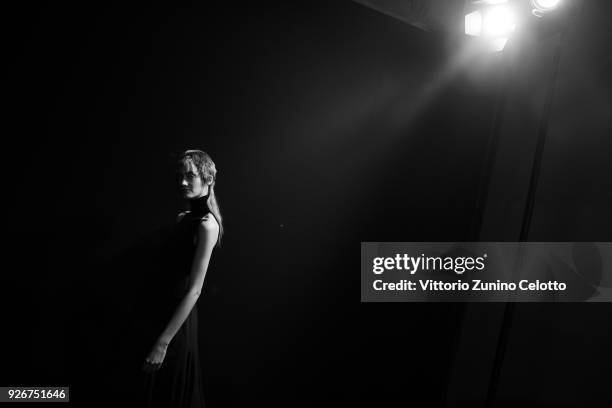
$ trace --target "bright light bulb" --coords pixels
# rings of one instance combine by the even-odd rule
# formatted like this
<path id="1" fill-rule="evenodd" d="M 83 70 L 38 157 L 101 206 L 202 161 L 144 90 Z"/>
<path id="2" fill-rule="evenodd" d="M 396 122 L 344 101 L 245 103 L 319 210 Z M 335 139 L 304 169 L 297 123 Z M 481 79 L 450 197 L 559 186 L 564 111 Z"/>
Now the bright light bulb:
<path id="1" fill-rule="evenodd" d="M 515 19 L 511 9 L 505 6 L 497 6 L 488 9 L 483 20 L 483 30 L 486 35 L 492 37 L 506 37 L 515 29 Z"/>

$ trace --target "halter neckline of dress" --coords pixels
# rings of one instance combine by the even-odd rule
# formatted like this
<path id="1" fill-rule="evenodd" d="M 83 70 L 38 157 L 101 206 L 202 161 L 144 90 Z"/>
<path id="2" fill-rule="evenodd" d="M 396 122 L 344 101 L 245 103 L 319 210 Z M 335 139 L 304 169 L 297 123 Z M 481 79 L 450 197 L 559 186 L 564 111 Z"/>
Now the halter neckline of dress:
<path id="1" fill-rule="evenodd" d="M 208 207 L 207 202 L 209 195 L 210 194 L 206 194 L 206 195 L 195 198 L 189 199 L 190 206 L 190 210 L 185 213 L 191 217 L 189 218 L 201 218 L 208 214 L 210 211 Z"/>
<path id="2" fill-rule="evenodd" d="M 207 202 L 209 197 L 209 193 L 205 195 L 200 197 L 189 199 L 190 207 L 190 211 L 185 211 L 184 216 L 182 219 L 186 219 L 190 223 L 195 220 L 200 220 L 208 214 L 210 213 L 216 221 L 218 225 L 220 225 L 219 221 L 216 216 L 208 207 Z M 220 234 L 220 230 L 216 238 L 219 239 Z"/>

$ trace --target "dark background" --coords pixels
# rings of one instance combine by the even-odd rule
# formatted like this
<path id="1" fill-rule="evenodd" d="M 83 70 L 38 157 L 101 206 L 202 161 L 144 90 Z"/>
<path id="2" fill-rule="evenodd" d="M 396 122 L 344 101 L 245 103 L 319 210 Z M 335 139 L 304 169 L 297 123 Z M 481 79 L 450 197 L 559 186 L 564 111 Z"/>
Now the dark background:
<path id="1" fill-rule="evenodd" d="M 2 385 L 69 385 L 74 406 L 90 406 L 126 389 L 137 319 L 147 269 L 155 269 L 155 251 L 183 205 L 173 185 L 173 155 L 186 148 L 200 148 L 211 154 L 219 170 L 216 189 L 227 232 L 222 247 L 215 250 L 200 305 L 201 354 L 209 406 L 395 406 L 425 400 L 430 407 L 443 404 L 453 370 L 463 307 L 457 304 L 368 304 L 359 300 L 359 250 L 361 241 L 470 241 L 480 179 L 504 62 L 499 56 L 480 57 L 449 74 L 448 65 L 459 42 L 442 32 L 424 32 L 350 1 L 161 4 L 116 2 L 60 3 L 9 6 L 4 12 L 3 49 L 8 70 L 4 77 L 4 160 L 6 263 L 3 274 Z M 611 241 L 610 129 L 610 6 L 603 1 L 585 2 L 564 49 L 530 239 L 536 241 Z M 606 304 L 519 304 L 499 391 L 498 406 L 583 406 L 609 403 L 610 306 Z M 550 61 L 546 38 L 513 60 L 514 78 L 497 163 L 509 163 L 493 176 L 490 203 L 503 202 L 504 216 L 491 212 L 483 221 L 488 241 L 516 241 L 523 199 L 533 148 L 510 137 L 535 132 Z M 473 305 L 471 317 L 483 316 L 482 327 L 466 334 L 476 342 L 496 343 L 487 333 L 487 312 L 501 305 Z M 477 356 L 458 374 L 467 378 L 482 369 Z M 518 179 L 523 193 L 505 194 L 505 186 Z"/>

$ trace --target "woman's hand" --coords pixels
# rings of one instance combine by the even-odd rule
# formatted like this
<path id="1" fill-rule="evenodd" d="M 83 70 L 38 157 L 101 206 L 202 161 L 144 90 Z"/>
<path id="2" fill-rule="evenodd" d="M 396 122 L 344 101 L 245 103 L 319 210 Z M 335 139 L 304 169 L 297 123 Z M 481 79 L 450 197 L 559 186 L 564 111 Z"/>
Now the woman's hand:
<path id="1" fill-rule="evenodd" d="M 164 359 L 167 351 L 168 343 L 157 341 L 153 346 L 142 367 L 142 371 L 151 372 L 159 370 Z"/>

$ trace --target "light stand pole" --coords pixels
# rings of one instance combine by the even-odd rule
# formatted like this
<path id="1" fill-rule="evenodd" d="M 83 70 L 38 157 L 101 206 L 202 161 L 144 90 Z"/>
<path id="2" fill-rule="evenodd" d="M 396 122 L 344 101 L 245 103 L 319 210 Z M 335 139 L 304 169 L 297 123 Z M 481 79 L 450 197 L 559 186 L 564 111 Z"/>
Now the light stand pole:
<path id="1" fill-rule="evenodd" d="M 547 87 L 542 114 L 539 122 L 537 143 L 531 173 L 528 192 L 526 198 L 519 240 L 521 242 L 527 241 L 534 209 L 535 198 L 541 167 L 545 142 L 548 130 L 548 123 L 554 94 L 554 90 L 558 74 L 562 48 L 566 35 L 568 25 L 566 24 L 558 36 L 558 40 L 555 46 L 555 50 L 553 58 L 552 70 Z M 514 302 L 506 302 L 502 319 L 502 323 L 499 336 L 490 380 L 487 392 L 485 407 L 493 407 L 497 393 L 500 375 L 507 348 L 511 328 L 516 306 Z"/>
<path id="2" fill-rule="evenodd" d="M 468 233 L 468 241 L 477 242 L 480 240 L 480 231 L 482 227 L 487 198 L 492 170 L 496 155 L 500 131 L 506 104 L 508 91 L 511 81 L 511 70 L 509 66 L 510 58 L 506 58 L 506 54 L 502 53 L 500 62 L 502 66 L 503 72 L 495 96 L 495 108 L 492 119 L 482 168 L 477 193 L 476 203 Z M 461 333 L 463 329 L 466 316 L 466 303 L 459 303 L 457 315 L 458 323 L 458 330 L 451 345 L 452 355 L 455 356 L 459 353 Z M 446 376 L 446 387 L 443 394 L 442 399 L 443 406 L 448 406 L 449 402 L 449 390 L 452 373 L 452 364 Z"/>

